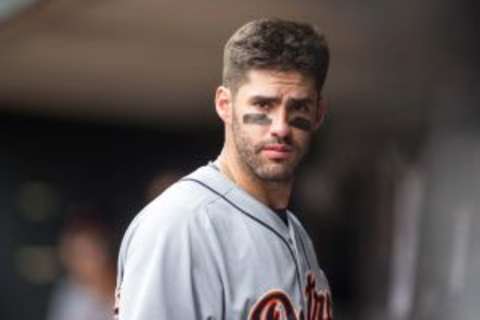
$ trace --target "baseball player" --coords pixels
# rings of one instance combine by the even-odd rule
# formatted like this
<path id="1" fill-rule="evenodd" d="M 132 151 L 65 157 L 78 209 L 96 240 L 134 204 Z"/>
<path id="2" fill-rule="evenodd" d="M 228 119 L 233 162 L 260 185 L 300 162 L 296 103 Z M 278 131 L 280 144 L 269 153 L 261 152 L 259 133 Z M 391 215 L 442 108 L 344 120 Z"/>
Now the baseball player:
<path id="1" fill-rule="evenodd" d="M 287 209 L 297 166 L 307 152 L 312 136 L 322 123 L 326 110 L 321 94 L 329 63 L 329 51 L 324 37 L 308 24 L 276 19 L 260 19 L 244 25 L 231 37 L 225 46 L 223 68 L 223 85 L 217 88 L 215 99 L 216 110 L 225 127 L 225 143 L 218 158 L 175 183 L 153 201 L 133 220 L 124 237 L 119 253 L 116 314 L 120 320 L 159 320 L 282 319 L 295 320 L 332 319 L 331 297 L 327 281 L 318 264 L 311 240 L 296 217 Z"/>

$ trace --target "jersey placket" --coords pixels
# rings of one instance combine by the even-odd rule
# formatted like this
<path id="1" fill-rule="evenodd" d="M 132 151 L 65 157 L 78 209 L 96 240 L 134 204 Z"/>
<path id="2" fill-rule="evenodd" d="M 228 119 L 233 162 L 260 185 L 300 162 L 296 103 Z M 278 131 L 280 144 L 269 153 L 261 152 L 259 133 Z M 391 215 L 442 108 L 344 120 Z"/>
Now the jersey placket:
<path id="1" fill-rule="evenodd" d="M 289 222 L 288 225 L 288 242 L 294 254 L 296 266 L 300 275 L 299 282 L 300 280 L 299 287 L 301 290 L 300 296 L 301 298 L 301 305 L 303 310 L 305 310 L 305 298 L 304 294 L 303 289 L 306 285 L 305 280 L 305 276 L 308 270 L 308 265 L 307 261 L 306 252 L 304 252 L 299 248 L 298 241 L 299 241 L 298 237 L 300 236 L 295 229 L 293 221 L 288 217 Z"/>
<path id="2" fill-rule="evenodd" d="M 245 191 L 234 184 L 229 179 L 222 175 L 215 165 L 208 166 L 209 181 L 213 182 L 212 191 L 220 187 L 224 190 L 220 196 L 226 200 L 232 205 L 236 207 L 238 211 L 255 220 L 266 228 L 268 232 L 272 232 L 285 245 L 285 249 L 291 257 L 296 271 L 297 285 L 298 294 L 300 301 L 299 307 L 304 308 L 305 303 L 304 292 L 304 267 L 302 267 L 302 261 L 298 258 L 302 251 L 298 251 L 296 243 L 295 232 L 292 221 L 289 220 L 288 227 L 284 222 L 275 212 L 262 203 L 255 199 Z M 224 191 L 229 189 L 229 193 Z"/>

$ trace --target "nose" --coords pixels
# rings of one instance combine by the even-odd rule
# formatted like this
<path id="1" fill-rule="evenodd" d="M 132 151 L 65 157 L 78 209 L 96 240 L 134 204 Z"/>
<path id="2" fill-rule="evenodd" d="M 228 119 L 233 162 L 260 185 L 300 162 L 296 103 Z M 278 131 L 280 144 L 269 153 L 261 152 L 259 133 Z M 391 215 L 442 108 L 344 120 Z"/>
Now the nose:
<path id="1" fill-rule="evenodd" d="M 290 127 L 288 123 L 287 113 L 283 108 L 280 110 L 274 115 L 271 127 L 271 134 L 276 137 L 280 138 L 284 138 L 288 136 L 290 133 Z"/>

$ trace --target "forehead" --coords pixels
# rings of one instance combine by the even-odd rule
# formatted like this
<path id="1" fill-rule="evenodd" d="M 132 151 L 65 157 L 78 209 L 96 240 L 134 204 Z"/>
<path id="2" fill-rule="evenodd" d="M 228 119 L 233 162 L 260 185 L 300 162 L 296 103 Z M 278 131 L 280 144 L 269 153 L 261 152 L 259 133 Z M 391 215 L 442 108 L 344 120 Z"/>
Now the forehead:
<path id="1" fill-rule="evenodd" d="M 251 70 L 247 72 L 245 82 L 239 87 L 238 92 L 239 95 L 248 96 L 256 96 L 260 95 L 276 97 L 286 95 L 293 98 L 312 98 L 316 93 L 314 79 L 299 72 L 295 71 L 283 71 L 261 70 Z"/>

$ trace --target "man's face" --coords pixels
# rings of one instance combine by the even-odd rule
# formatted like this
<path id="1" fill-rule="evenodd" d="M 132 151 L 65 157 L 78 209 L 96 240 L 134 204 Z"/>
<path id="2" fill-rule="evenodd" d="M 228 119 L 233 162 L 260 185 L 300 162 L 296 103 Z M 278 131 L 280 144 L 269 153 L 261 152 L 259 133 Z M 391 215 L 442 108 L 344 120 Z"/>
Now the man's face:
<path id="1" fill-rule="evenodd" d="M 238 159 L 249 171 L 262 180 L 276 182 L 292 180 L 295 169 L 308 150 L 313 132 L 319 127 L 324 112 L 324 108 L 319 108 L 319 99 L 314 80 L 294 71 L 282 72 L 263 70 L 250 70 L 247 75 L 247 81 L 239 87 L 233 99 L 232 124 L 232 135 Z"/>

